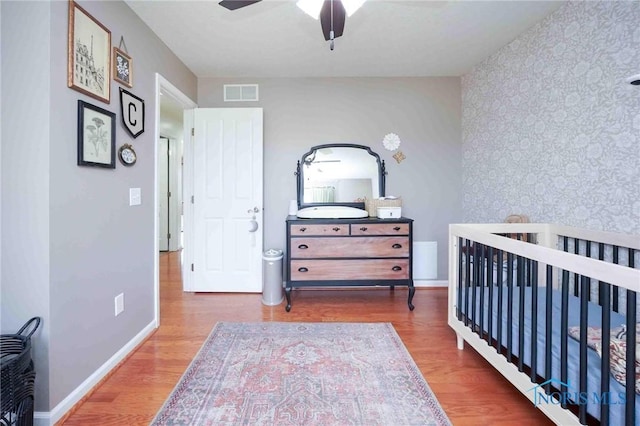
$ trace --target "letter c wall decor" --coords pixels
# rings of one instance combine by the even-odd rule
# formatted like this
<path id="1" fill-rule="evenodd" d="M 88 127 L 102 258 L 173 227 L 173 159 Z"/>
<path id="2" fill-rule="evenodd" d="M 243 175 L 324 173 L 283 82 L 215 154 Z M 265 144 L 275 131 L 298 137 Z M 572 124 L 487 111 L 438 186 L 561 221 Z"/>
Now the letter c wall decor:
<path id="1" fill-rule="evenodd" d="M 124 126 L 134 139 L 144 132 L 145 105 L 143 100 L 124 89 L 120 87 L 120 93 L 121 113 Z"/>

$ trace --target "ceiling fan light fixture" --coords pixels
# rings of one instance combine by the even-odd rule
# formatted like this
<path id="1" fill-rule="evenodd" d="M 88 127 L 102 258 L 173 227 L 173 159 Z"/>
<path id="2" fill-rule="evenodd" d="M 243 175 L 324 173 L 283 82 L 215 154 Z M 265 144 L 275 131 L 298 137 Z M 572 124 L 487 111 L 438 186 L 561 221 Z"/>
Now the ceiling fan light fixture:
<path id="1" fill-rule="evenodd" d="M 296 4 L 301 9 L 307 14 L 316 20 L 319 19 L 320 12 L 324 3 L 324 0 L 298 0 Z"/>
<path id="2" fill-rule="evenodd" d="M 346 12 L 349 17 L 354 13 L 364 4 L 366 0 L 341 0 L 343 5 Z"/>

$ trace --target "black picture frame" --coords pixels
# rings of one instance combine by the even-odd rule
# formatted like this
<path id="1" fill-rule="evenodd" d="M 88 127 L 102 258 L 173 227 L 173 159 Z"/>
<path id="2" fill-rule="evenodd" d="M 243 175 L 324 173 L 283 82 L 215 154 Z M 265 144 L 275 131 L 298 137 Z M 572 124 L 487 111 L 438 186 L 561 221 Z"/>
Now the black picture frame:
<path id="1" fill-rule="evenodd" d="M 78 99 L 78 149 L 77 166 L 91 166 L 115 169 L 115 161 L 116 157 L 115 140 L 116 131 L 115 126 L 115 114 L 102 108 Z"/>
<path id="2" fill-rule="evenodd" d="M 134 139 L 144 132 L 145 112 L 145 105 L 144 100 L 124 89 L 120 87 L 120 99 L 122 123 L 125 128 Z"/>

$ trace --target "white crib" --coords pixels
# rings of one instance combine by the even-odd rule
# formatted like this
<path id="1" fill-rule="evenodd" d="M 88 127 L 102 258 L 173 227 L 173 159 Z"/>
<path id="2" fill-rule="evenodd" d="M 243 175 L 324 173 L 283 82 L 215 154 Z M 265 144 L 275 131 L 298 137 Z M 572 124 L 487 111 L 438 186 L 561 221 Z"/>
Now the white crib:
<path id="1" fill-rule="evenodd" d="M 586 230 L 555 225 L 554 224 L 450 224 L 448 323 L 456 332 L 459 350 L 467 342 L 552 420 L 558 424 L 578 424 L 626 425 L 640 423 L 640 367 L 638 338 L 635 332 L 639 316 L 637 298 L 640 286 L 640 236 Z"/>

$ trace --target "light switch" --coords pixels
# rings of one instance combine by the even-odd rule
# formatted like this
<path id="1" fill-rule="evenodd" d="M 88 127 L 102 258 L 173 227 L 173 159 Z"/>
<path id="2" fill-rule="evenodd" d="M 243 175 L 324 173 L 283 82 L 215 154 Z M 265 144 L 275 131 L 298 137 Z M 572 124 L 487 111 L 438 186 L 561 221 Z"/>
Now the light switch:
<path id="1" fill-rule="evenodd" d="M 141 188 L 130 188 L 129 191 L 129 200 L 130 206 L 139 205 L 141 204 Z"/>

